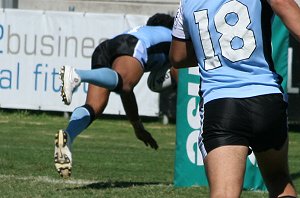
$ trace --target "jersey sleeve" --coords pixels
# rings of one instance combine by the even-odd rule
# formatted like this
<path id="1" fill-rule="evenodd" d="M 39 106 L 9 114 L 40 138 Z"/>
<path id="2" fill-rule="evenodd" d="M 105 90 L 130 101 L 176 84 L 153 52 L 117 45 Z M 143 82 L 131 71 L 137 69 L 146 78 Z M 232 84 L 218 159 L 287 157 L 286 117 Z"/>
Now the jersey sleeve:
<path id="1" fill-rule="evenodd" d="M 172 36 L 177 38 L 180 39 L 189 40 L 190 38 L 190 36 L 188 32 L 186 27 L 185 27 L 183 15 L 183 3 L 184 2 L 180 1 L 180 4 L 178 9 L 177 12 L 174 23 L 172 31 Z"/>

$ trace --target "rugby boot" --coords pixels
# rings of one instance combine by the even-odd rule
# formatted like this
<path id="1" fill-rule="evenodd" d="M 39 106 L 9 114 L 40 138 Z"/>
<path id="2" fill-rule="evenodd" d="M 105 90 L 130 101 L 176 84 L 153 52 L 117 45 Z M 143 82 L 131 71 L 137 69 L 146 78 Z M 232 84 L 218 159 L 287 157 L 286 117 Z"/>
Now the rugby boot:
<path id="1" fill-rule="evenodd" d="M 70 137 L 69 137 L 68 133 L 63 130 L 60 130 L 56 133 L 55 138 L 55 142 L 54 161 L 56 169 L 60 175 L 61 177 L 65 178 L 65 179 L 70 177 L 71 176 L 72 162 L 71 143 Z"/>
<path id="2" fill-rule="evenodd" d="M 72 99 L 73 92 L 74 92 L 76 88 L 80 85 L 81 81 L 81 79 L 79 75 L 78 75 L 73 67 L 65 65 L 66 66 L 62 66 L 62 67 L 59 74 L 60 74 L 60 78 L 62 82 L 61 88 L 61 92 L 62 100 L 66 105 L 69 105 L 71 103 Z"/>

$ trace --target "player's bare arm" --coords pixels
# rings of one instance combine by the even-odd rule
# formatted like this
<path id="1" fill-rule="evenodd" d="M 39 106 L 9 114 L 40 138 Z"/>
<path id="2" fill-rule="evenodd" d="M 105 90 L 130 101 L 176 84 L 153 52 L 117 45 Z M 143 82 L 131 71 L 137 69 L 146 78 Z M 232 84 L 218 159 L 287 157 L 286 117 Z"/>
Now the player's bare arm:
<path id="1" fill-rule="evenodd" d="M 138 108 L 135 95 L 133 91 L 127 93 L 123 93 L 120 95 L 122 100 L 123 105 L 126 112 L 126 114 L 130 122 L 134 129 L 135 136 L 140 140 L 147 146 L 149 146 L 154 149 L 158 149 L 158 145 L 156 141 L 149 132 L 145 129 L 143 124 L 139 116 L 138 112 Z"/>
<path id="2" fill-rule="evenodd" d="M 171 62 L 174 68 L 179 68 L 192 67 L 197 66 L 197 62 L 193 46 L 191 41 L 176 39 L 173 38 L 172 41 L 170 49 L 169 56 Z"/>
<path id="3" fill-rule="evenodd" d="M 268 0 L 269 3 L 273 10 L 281 19 L 294 37 L 300 42 L 300 22 L 299 24 L 300 18 L 300 9 L 299 5 L 294 1 L 296 0 Z"/>
<path id="4" fill-rule="evenodd" d="M 145 146 L 149 146 L 153 149 L 157 150 L 159 146 L 158 145 L 156 141 L 152 136 L 150 132 L 149 132 L 145 129 L 141 120 L 136 120 L 138 121 L 131 122 L 132 125 L 134 129 L 135 134 L 137 139 L 142 140 L 140 141 L 144 142 Z"/>

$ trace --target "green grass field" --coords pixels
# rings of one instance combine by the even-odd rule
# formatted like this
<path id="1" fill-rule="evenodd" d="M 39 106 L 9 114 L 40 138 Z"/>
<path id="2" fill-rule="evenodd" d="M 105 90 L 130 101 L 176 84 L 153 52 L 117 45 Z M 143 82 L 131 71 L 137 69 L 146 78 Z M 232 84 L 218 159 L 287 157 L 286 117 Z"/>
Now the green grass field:
<path id="1" fill-rule="evenodd" d="M 73 165 L 72 180 L 62 180 L 57 173 L 53 165 L 54 135 L 57 130 L 66 126 L 68 120 L 62 116 L 28 112 L 0 112 L 0 197 L 100 197 L 145 198 L 208 197 L 208 189 L 204 187 L 176 188 L 173 186 L 175 145 L 175 124 L 163 125 L 159 122 L 155 121 L 145 123 L 146 127 L 158 141 L 160 148 L 156 151 L 146 147 L 135 138 L 131 127 L 126 120 L 100 119 L 95 121 L 89 128 L 76 139 L 73 148 Z M 299 192 L 300 190 L 300 133 L 291 133 L 290 134 L 290 162 L 292 177 Z M 243 191 L 242 197 L 256 198 L 267 197 L 267 193 Z"/>

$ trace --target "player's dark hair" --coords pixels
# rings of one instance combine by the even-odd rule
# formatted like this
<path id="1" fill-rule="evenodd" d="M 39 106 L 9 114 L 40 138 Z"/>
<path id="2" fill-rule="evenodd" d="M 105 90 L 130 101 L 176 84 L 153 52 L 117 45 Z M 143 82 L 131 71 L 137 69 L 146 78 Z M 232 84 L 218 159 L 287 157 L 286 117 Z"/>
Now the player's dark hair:
<path id="1" fill-rule="evenodd" d="M 171 16 L 167 14 L 159 13 L 157 13 L 155 14 L 149 18 L 146 24 L 148 26 L 163 26 L 167 28 L 172 29 L 174 21 L 174 17 Z"/>

